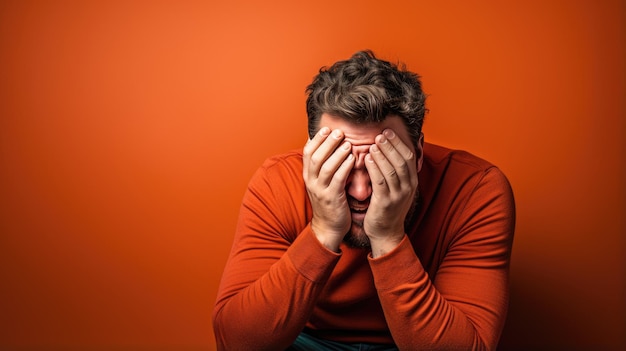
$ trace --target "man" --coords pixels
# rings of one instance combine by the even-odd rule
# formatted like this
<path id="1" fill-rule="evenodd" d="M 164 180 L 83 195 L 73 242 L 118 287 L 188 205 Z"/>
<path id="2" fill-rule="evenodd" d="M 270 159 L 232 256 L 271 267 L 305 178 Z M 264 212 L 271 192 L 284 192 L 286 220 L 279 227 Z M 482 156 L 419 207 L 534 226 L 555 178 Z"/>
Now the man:
<path id="1" fill-rule="evenodd" d="M 514 228 L 514 202 L 509 184 L 498 168 L 470 154 L 425 143 L 421 131 L 425 110 L 425 98 L 418 75 L 376 57 L 368 50 L 320 71 L 308 88 L 307 109 L 310 138 L 302 150 L 269 158 L 252 179 L 244 197 L 232 250 L 223 275 L 213 316 L 216 340 L 219 350 L 412 350 L 435 349 L 452 350 L 495 349 L 504 323 L 508 301 L 508 272 Z"/>

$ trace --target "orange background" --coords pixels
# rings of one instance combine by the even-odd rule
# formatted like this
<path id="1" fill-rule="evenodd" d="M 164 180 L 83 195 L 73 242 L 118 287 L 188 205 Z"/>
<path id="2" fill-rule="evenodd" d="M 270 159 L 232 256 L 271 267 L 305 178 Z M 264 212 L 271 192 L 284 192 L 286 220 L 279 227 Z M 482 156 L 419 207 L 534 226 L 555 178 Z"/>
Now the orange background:
<path id="1" fill-rule="evenodd" d="M 500 349 L 626 349 L 625 140 L 625 6 L 623 1 L 380 1 L 255 2 L 221 1 L 1 1 L 0 11 L 0 349 L 33 349 L 200 350 L 215 349 L 210 316 L 221 273 L 231 244 L 239 203 L 252 172 L 270 155 L 301 146 L 306 139 L 305 88 L 320 67 L 350 56 L 356 49 L 371 48 L 384 59 L 405 61 L 410 69 L 420 73 L 429 98 L 425 134 L 428 141 L 469 150 L 501 166 L 513 184 L 519 211 L 512 266 L 512 302 Z"/>

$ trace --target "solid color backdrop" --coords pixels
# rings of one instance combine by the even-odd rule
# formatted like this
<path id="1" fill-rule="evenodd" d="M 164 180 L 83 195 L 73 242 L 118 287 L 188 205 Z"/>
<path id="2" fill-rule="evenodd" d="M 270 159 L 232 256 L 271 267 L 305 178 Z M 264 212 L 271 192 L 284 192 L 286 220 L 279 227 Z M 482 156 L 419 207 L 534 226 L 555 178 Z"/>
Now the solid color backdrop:
<path id="1" fill-rule="evenodd" d="M 210 316 L 218 284 L 232 240 L 239 204 L 250 176 L 267 156 L 302 146 L 306 139 L 305 87 L 320 68 L 368 47 L 385 59 L 404 61 L 410 69 L 420 73 L 429 98 L 425 134 L 428 141 L 468 150 L 497 164 L 509 177 L 517 199 L 518 218 L 512 265 L 512 301 L 500 349 L 594 349 L 611 350 L 626 349 L 625 254 L 625 79 L 626 7 L 623 1 L 516 0 L 510 1 L 230 1 L 0 1 L 0 349 L 161 350 L 214 350 Z"/>

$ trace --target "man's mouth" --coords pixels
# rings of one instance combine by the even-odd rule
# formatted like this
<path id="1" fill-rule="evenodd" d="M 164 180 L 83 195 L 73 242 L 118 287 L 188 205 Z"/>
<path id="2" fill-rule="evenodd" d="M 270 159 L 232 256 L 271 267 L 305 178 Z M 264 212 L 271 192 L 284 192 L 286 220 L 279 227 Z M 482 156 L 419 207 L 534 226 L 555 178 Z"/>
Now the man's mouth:
<path id="1" fill-rule="evenodd" d="M 356 213 L 366 213 L 368 207 L 350 207 L 351 212 Z"/>
<path id="2" fill-rule="evenodd" d="M 350 201 L 349 204 L 350 211 L 354 214 L 364 214 L 366 213 L 369 206 L 369 201 Z"/>

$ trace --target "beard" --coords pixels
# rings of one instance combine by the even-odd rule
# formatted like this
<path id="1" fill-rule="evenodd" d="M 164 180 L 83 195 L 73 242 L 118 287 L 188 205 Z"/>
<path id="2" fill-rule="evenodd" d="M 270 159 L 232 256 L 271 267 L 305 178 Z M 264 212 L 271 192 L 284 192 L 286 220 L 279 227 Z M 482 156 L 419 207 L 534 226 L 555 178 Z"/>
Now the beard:
<path id="1" fill-rule="evenodd" d="M 346 235 L 344 236 L 343 241 L 350 247 L 354 248 L 371 249 L 371 246 L 369 238 L 366 233 L 363 221 L 357 221 L 353 220 L 350 229 Z M 405 224 L 404 222 L 405 231 L 412 219 L 418 207 L 420 198 L 418 189 L 415 196 L 411 206 L 405 218 Z"/>
<path id="2" fill-rule="evenodd" d="M 369 237 L 366 234 L 363 225 L 363 221 L 352 221 L 351 227 L 349 231 L 345 236 L 343 240 L 349 247 L 358 248 L 363 248 L 367 249 L 371 248 Z"/>

